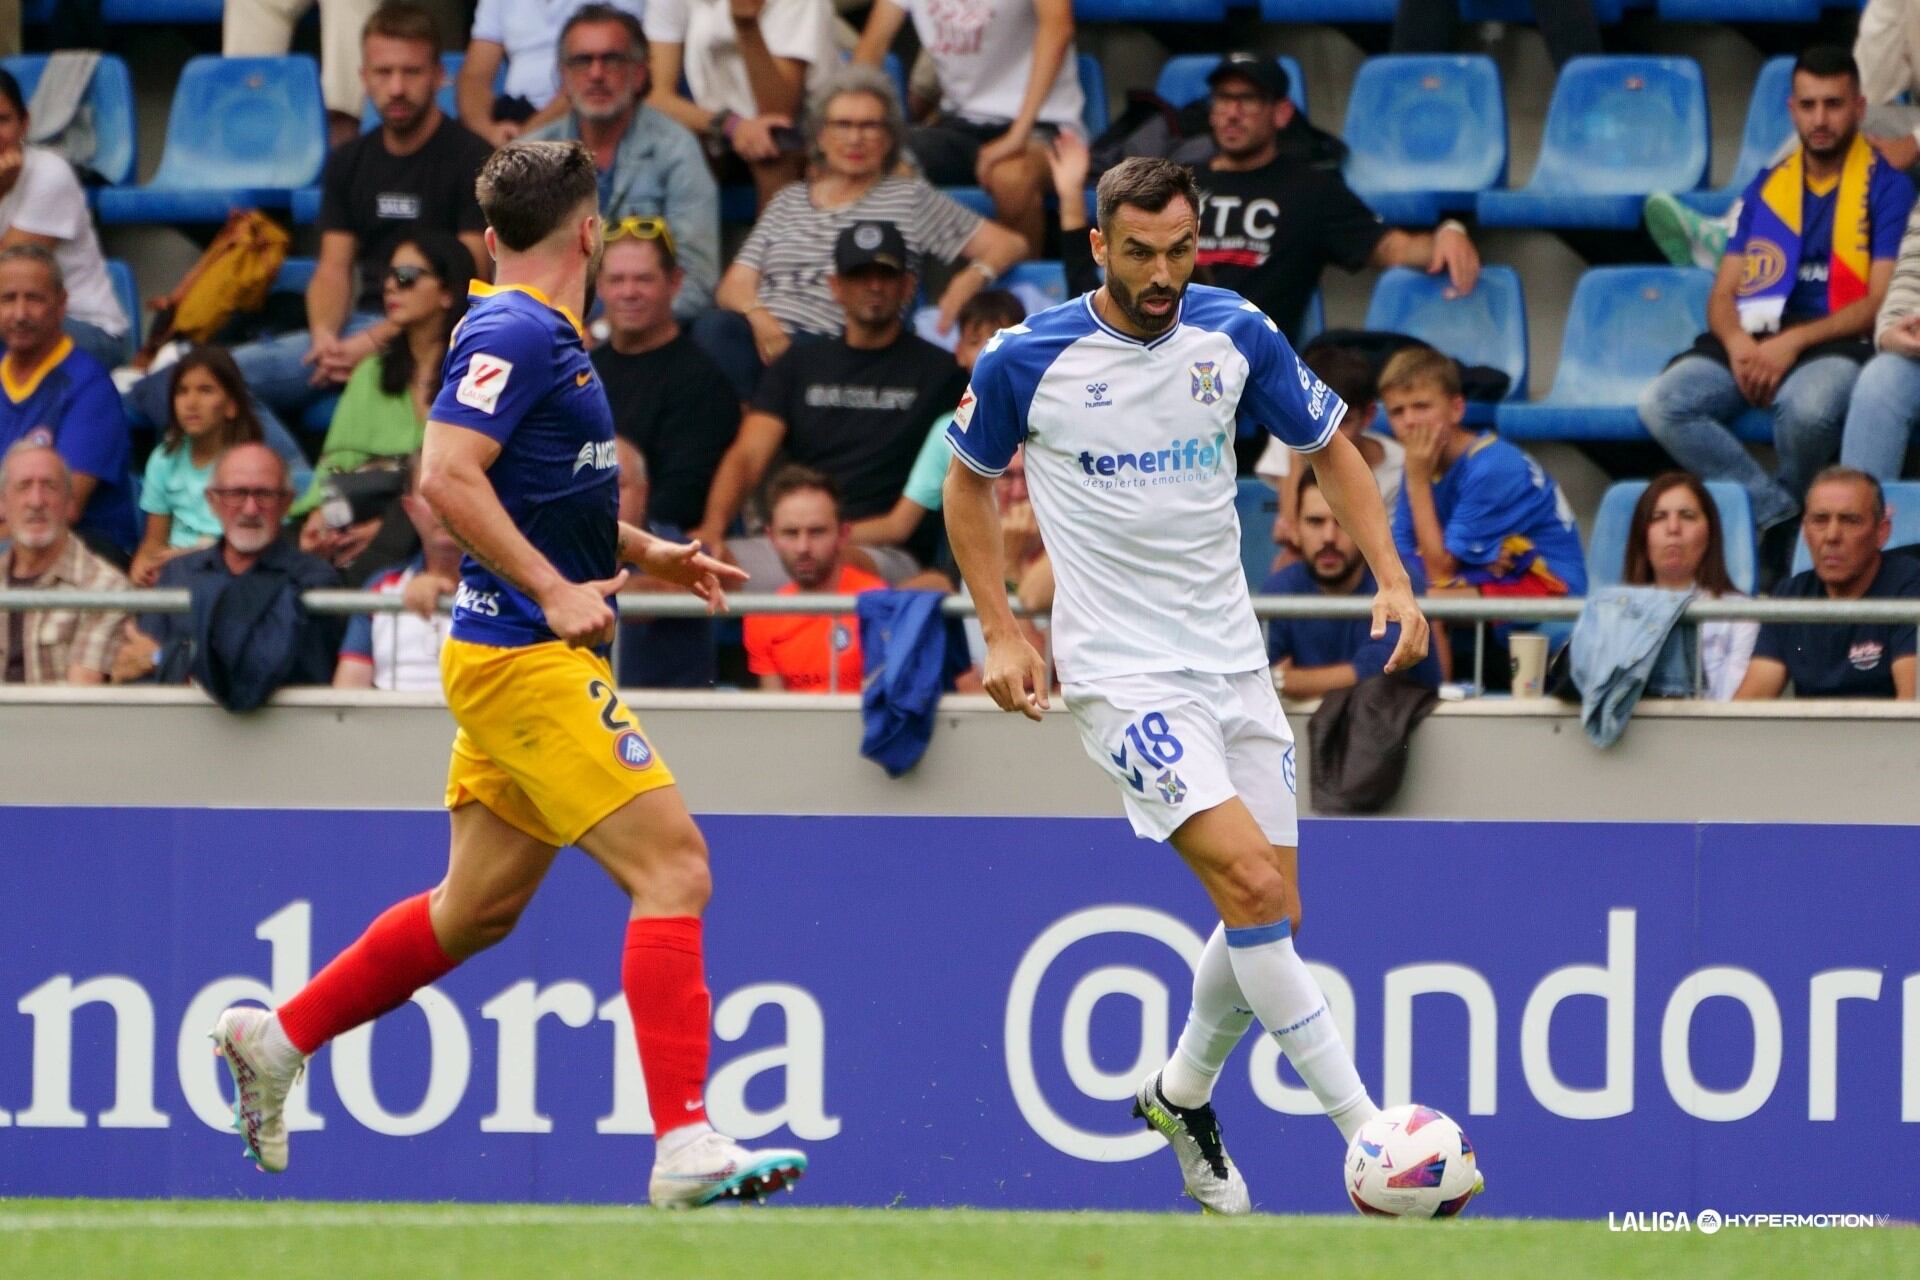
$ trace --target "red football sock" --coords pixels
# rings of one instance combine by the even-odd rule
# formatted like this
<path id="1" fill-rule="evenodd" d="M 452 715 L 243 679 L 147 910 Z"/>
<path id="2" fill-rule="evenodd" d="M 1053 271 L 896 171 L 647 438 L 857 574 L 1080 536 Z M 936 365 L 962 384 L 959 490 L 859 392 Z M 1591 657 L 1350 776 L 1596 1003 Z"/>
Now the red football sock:
<path id="1" fill-rule="evenodd" d="M 631 1016 L 657 1139 L 672 1130 L 706 1119 L 703 1097 L 709 1058 L 710 995 L 704 982 L 701 921 L 696 917 L 639 918 L 629 922 L 623 960 L 622 983 Z"/>
<path id="2" fill-rule="evenodd" d="M 350 946 L 331 961 L 311 982 L 276 1011 L 286 1036 L 302 1053 L 311 1054 L 326 1042 L 405 1003 L 414 992 L 450 972 L 459 963 L 445 955 L 433 931 L 429 911 L 429 893 L 423 893 L 390 907 Z"/>

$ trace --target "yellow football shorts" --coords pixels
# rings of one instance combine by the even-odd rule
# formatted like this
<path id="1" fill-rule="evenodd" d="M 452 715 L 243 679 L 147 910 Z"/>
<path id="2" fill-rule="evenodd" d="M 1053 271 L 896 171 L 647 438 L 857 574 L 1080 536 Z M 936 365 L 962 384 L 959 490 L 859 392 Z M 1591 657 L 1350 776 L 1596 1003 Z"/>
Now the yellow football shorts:
<path id="1" fill-rule="evenodd" d="M 475 800 L 516 828 L 554 847 L 571 844 L 633 797 L 673 784 L 674 776 L 646 738 L 637 719 L 619 699 L 608 662 L 592 652 L 556 641 L 517 648 L 494 647 L 447 638 L 440 659 L 445 698 L 458 727 L 451 754 L 445 803 L 450 810 Z"/>

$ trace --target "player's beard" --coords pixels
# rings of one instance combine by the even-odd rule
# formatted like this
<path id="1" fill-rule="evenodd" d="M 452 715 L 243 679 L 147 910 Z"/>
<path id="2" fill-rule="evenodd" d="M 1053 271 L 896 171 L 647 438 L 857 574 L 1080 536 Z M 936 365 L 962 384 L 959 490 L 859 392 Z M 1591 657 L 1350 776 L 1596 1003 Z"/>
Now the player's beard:
<path id="1" fill-rule="evenodd" d="M 1136 329 L 1149 334 L 1158 334 L 1172 327 L 1179 313 L 1179 301 L 1183 290 L 1150 287 L 1137 294 L 1133 293 L 1111 272 L 1106 283 L 1109 296 Z M 1173 304 L 1162 317 L 1143 310 L 1142 302 L 1162 298 L 1171 299 Z"/>

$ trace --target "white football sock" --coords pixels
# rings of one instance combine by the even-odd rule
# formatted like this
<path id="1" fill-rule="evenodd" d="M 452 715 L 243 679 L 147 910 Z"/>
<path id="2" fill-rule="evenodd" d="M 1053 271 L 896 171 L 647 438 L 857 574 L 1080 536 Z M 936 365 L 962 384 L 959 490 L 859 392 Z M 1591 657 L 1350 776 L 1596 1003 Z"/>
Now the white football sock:
<path id="1" fill-rule="evenodd" d="M 663 1135 L 659 1135 L 656 1140 L 656 1159 L 668 1158 L 696 1140 L 714 1131 L 707 1122 L 695 1122 L 690 1124 L 680 1126 Z"/>
<path id="2" fill-rule="evenodd" d="M 1232 969 L 1248 1002 L 1347 1141 L 1377 1111 L 1360 1079 L 1319 986 L 1294 950 L 1289 922 L 1283 920 L 1271 925 L 1225 930 Z"/>
<path id="3" fill-rule="evenodd" d="M 1224 925 L 1218 925 L 1209 938 L 1195 971 L 1190 1012 L 1176 1049 L 1161 1073 L 1159 1089 L 1164 1100 L 1178 1107 L 1196 1107 L 1208 1103 L 1223 1065 L 1254 1019 L 1235 976 L 1228 952 Z"/>

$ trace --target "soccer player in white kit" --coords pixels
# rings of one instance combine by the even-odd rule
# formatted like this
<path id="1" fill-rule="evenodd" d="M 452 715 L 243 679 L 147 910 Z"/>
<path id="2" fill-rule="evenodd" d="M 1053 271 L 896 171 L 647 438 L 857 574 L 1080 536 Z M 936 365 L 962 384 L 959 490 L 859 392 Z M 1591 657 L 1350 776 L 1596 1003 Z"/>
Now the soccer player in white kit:
<path id="1" fill-rule="evenodd" d="M 1427 652 L 1428 634 L 1367 463 L 1337 429 L 1347 406 L 1304 367 L 1271 320 L 1234 292 L 1188 284 L 1195 262 L 1198 198 L 1192 171 L 1162 159 L 1133 158 L 1101 179 L 1092 252 L 1107 272 L 1105 286 L 999 333 L 981 354 L 947 437 L 955 456 L 943 491 L 947 528 L 988 642 L 984 686 L 1000 707 L 1039 720 L 1049 701 L 1044 661 L 1014 625 L 1004 580 L 993 480 L 1023 446 L 1028 490 L 1057 579 L 1052 640 L 1064 696 L 1090 757 L 1116 781 L 1136 835 L 1171 843 L 1200 879 L 1221 918 L 1198 963 L 1188 1023 L 1168 1064 L 1140 1084 L 1134 1112 L 1166 1137 L 1180 1161 L 1188 1193 L 1215 1213 L 1249 1213 L 1248 1188 L 1225 1152 L 1209 1098 L 1225 1059 L 1257 1015 L 1347 1139 L 1376 1112 L 1316 983 L 1292 945 L 1300 921 L 1293 739 L 1269 676 L 1263 639 L 1240 564 L 1233 440 L 1261 426 L 1306 456 L 1336 517 L 1361 548 L 1377 580 L 1372 633 L 1401 630 L 1387 671 L 1409 667 Z"/>

